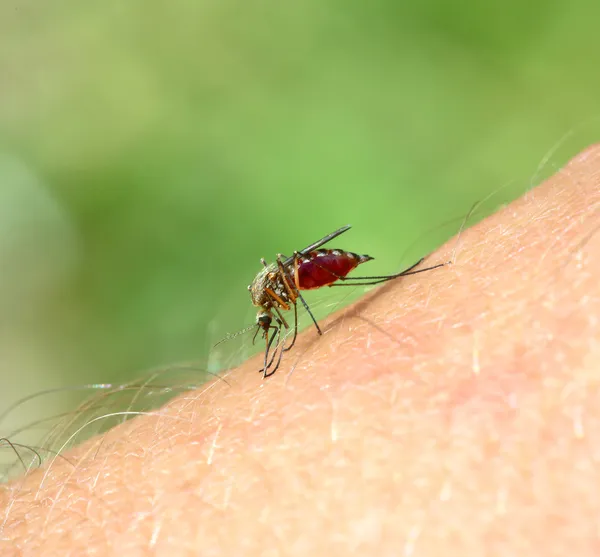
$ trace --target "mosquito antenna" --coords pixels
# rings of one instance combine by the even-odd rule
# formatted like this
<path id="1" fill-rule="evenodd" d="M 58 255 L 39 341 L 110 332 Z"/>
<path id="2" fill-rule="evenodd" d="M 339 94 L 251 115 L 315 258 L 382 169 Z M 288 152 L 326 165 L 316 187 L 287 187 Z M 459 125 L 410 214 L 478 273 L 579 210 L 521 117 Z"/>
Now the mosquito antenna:
<path id="1" fill-rule="evenodd" d="M 213 345 L 213 349 L 214 348 L 222 343 L 233 339 L 242 334 L 244 334 L 256 327 L 256 323 L 251 325 L 250 325 L 234 333 L 227 333 L 226 336 Z"/>

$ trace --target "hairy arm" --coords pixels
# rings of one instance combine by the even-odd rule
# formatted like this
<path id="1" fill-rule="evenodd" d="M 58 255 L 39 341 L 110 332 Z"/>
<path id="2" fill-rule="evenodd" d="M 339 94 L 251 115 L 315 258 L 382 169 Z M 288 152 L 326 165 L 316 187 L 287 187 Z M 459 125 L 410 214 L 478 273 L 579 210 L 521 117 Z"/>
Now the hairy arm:
<path id="1" fill-rule="evenodd" d="M 451 550 L 461 555 L 597 555 L 600 549 L 600 257 L 600 147 L 589 148 L 549 181 L 450 242 L 426 261 L 430 264 L 456 257 L 454 264 L 436 271 L 394 281 L 368 294 L 362 301 L 325 321 L 323 338 L 307 329 L 274 376 L 263 382 L 259 356 L 228 375 L 229 386 L 219 381 L 177 398 L 154 415 L 140 417 L 84 444 L 69 455 L 76 468 L 59 459 L 3 489 L 4 523 L 0 544 L 3 556 L 20 551 L 27 555 L 137 554 L 201 555 L 442 555 Z"/>

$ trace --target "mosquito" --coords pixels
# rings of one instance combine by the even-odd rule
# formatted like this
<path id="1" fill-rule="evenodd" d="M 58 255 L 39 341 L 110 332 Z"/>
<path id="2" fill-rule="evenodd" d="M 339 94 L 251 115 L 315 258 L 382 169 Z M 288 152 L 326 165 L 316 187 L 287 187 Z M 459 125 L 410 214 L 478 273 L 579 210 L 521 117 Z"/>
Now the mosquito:
<path id="1" fill-rule="evenodd" d="M 275 373 L 279 367 L 284 352 L 288 351 L 294 346 L 298 331 L 298 312 L 297 303 L 299 299 L 310 316 L 319 335 L 324 334 L 301 293 L 302 290 L 312 290 L 327 286 L 362 286 L 379 284 L 400 277 L 425 272 L 445 266 L 445 262 L 421 269 L 415 270 L 424 258 L 402 272 L 390 275 L 378 276 L 346 276 L 359 265 L 373 259 L 373 257 L 337 249 L 322 249 L 324 245 L 350 229 L 351 225 L 345 225 L 289 257 L 279 254 L 275 263 L 268 264 L 262 257 L 263 268 L 248 287 L 253 304 L 259 308 L 256 319 L 256 330 L 253 341 L 261 330 L 266 344 L 262 371 L 265 378 Z M 282 329 L 289 330 L 290 326 L 281 312 L 294 308 L 293 338 L 288 346 L 282 345 L 277 356 L 277 349 L 280 345 Z"/>

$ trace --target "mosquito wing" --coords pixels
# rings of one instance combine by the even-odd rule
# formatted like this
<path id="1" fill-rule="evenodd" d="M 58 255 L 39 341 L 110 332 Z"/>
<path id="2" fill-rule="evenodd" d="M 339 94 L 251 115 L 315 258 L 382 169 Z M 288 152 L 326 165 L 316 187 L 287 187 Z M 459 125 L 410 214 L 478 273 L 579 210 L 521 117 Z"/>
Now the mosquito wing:
<path id="1" fill-rule="evenodd" d="M 318 241 L 310 245 L 303 249 L 298 251 L 298 255 L 305 255 L 310 252 L 319 248 L 330 241 L 343 233 L 351 228 L 351 225 L 346 225 L 342 227 L 324 237 Z M 286 259 L 283 263 L 284 267 L 290 265 L 294 260 L 294 255 Z"/>

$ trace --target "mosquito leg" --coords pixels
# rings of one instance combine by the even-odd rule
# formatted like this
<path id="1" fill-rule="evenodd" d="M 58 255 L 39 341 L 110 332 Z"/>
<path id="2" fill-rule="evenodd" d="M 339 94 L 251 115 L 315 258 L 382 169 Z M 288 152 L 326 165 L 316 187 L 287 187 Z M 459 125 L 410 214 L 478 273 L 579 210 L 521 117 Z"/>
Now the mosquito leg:
<path id="1" fill-rule="evenodd" d="M 410 274 L 414 273 L 413 269 L 414 269 L 423 262 L 424 258 L 422 258 L 414 264 L 408 268 L 399 273 L 394 274 L 390 275 L 376 276 L 365 276 L 359 277 L 355 276 L 351 277 L 340 277 L 340 280 L 356 280 L 385 279 L 389 280 Z M 426 270 L 434 269 L 442 265 L 437 265 L 435 266 L 417 271 L 415 272 L 422 272 Z"/>
<path id="2" fill-rule="evenodd" d="M 313 321 L 319 335 L 323 335 L 322 331 L 319 326 L 316 319 L 312 313 L 308 305 L 300 293 L 299 291 L 298 293 L 298 297 Z"/>
<path id="3" fill-rule="evenodd" d="M 295 323 L 294 328 L 294 337 L 291 344 L 289 348 L 285 349 L 285 350 L 289 350 L 293 345 L 295 341 L 297 328 L 297 306 L 295 302 L 294 304 Z M 281 314 L 278 308 L 274 306 L 273 308 L 276 313 L 281 320 L 281 322 L 278 321 L 279 325 L 283 325 L 289 331 L 289 326 Z M 284 350 L 283 346 L 285 342 L 285 336 L 282 345 L 282 350 Z"/>
<path id="4" fill-rule="evenodd" d="M 424 261 L 424 257 L 423 257 L 414 264 L 406 269 L 400 273 L 401 275 L 408 272 L 412 271 L 414 269 Z"/>
<path id="5" fill-rule="evenodd" d="M 294 332 L 292 340 L 288 347 L 283 347 L 281 352 L 285 351 L 289 351 L 294 345 L 297 337 L 298 327 L 298 325 L 297 304 L 294 304 Z"/>
<path id="6" fill-rule="evenodd" d="M 295 313 L 294 337 L 291 344 L 286 350 L 287 351 L 294 345 L 297 334 L 297 309 L 296 302 L 298 297 L 309 314 L 319 334 L 322 335 L 322 332 L 317 322 L 308 305 L 302 296 L 299 289 L 298 284 L 297 263 L 299 255 L 298 252 L 294 252 L 294 281 L 295 290 L 289 282 L 289 278 L 286 272 L 284 265 L 280 259 L 285 256 L 278 254 L 277 258 L 277 263 L 280 275 L 283 282 L 294 305 Z"/>
<path id="7" fill-rule="evenodd" d="M 416 265 L 414 265 L 408 269 L 398 274 L 386 276 L 362 277 L 343 277 L 339 279 L 344 282 L 332 284 L 328 286 L 365 286 L 374 285 L 385 282 L 404 276 L 412 275 L 436 269 L 444 266 L 449 263 L 445 262 L 427 268 L 411 271 Z M 345 282 L 347 281 L 352 281 L 354 280 L 358 280 L 369 281 L 367 282 Z"/>
<path id="8" fill-rule="evenodd" d="M 297 297 L 298 289 L 296 284 L 296 290 L 295 292 L 288 280 L 288 277 L 284 266 L 281 260 L 282 257 L 285 257 L 281 254 L 277 254 L 277 260 L 278 270 L 281 278 L 288 293 L 292 302 L 295 303 Z"/>
<path id="9" fill-rule="evenodd" d="M 316 328 L 319 335 L 323 334 L 317 322 L 308 305 L 301 294 L 298 282 L 298 259 L 300 256 L 299 252 L 294 252 L 293 258 L 294 268 L 294 284 L 297 291 L 293 292 L 290 284 L 289 286 L 288 278 L 285 271 L 285 267 L 281 261 L 282 254 L 278 255 L 278 265 L 282 279 L 291 296 L 293 295 L 294 304 L 296 304 L 296 299 L 299 298 L 312 320 Z M 296 315 L 296 321 L 294 334 L 294 338 L 290 346 L 286 350 L 292 347 L 296 339 L 297 331 L 297 312 Z"/>
<path id="10" fill-rule="evenodd" d="M 345 281 L 373 281 L 366 283 L 352 283 L 357 286 L 376 284 L 404 276 L 415 274 L 435 269 L 447 265 L 447 262 L 414 271 L 412 270 L 423 262 L 424 258 L 422 258 L 411 266 L 401 272 L 392 275 L 376 276 L 356 276 L 348 277 L 339 275 L 329 269 L 321 266 L 315 261 L 311 262 L 316 266 L 321 268 L 336 278 L 336 280 Z M 327 285 L 330 286 L 343 286 L 343 284 L 332 284 Z M 294 257 L 299 256 L 298 252 L 295 252 Z"/>
<path id="11" fill-rule="evenodd" d="M 263 377 L 268 376 L 267 372 L 269 368 L 272 364 L 276 355 L 279 342 L 281 327 L 276 326 L 272 325 L 274 326 L 270 326 L 268 330 L 274 329 L 275 331 L 270 337 L 267 332 L 265 334 L 266 346 L 265 350 L 264 367 L 258 371 L 263 373 Z M 271 349 L 272 344 L 276 339 L 275 348 L 273 353 L 269 360 L 269 353 Z"/>
<path id="12" fill-rule="evenodd" d="M 278 306 L 287 311 L 288 310 L 290 309 L 289 304 L 286 302 L 272 290 L 269 287 L 265 288 L 265 293 L 275 302 L 274 307 Z"/>
<path id="13" fill-rule="evenodd" d="M 294 254 L 293 260 L 294 266 L 294 280 L 296 288 L 299 292 L 300 289 L 299 272 L 299 267 L 298 263 L 300 256 L 297 250 Z"/>
<path id="14" fill-rule="evenodd" d="M 283 325 L 286 329 L 289 329 L 289 326 L 283 317 L 283 316 L 280 311 L 276 306 L 273 306 L 272 310 L 274 310 L 277 316 L 276 320 L 279 326 Z"/>
<path id="15" fill-rule="evenodd" d="M 266 378 L 274 374 L 278 369 L 280 365 L 282 358 L 284 349 L 280 349 L 279 352 L 279 356 L 275 365 L 270 372 L 266 373 L 268 372 L 263 373 L 263 378 Z M 275 352 L 271 361 L 270 365 L 272 365 L 274 358 L 276 352 Z"/>
<path id="16" fill-rule="evenodd" d="M 265 375 L 267 369 L 268 370 L 272 366 L 274 361 L 277 354 L 278 346 L 279 346 L 280 330 L 276 330 L 278 331 L 272 336 L 273 340 L 276 336 L 278 338 L 275 342 L 275 347 L 273 351 L 272 352 L 271 357 L 266 367 L 267 368 L 263 368 L 263 375 L 266 376 L 269 374 Z"/>

